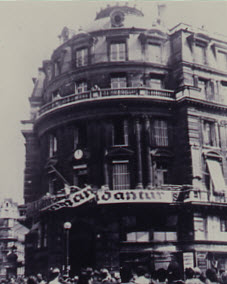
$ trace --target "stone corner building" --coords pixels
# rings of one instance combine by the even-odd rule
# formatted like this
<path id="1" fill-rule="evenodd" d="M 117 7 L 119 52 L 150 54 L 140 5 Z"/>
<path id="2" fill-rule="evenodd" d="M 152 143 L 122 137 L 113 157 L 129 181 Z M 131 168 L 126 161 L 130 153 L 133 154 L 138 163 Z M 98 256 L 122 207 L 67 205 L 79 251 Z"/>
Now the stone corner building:
<path id="1" fill-rule="evenodd" d="M 142 11 L 128 6 L 109 6 L 99 12 L 89 28 L 75 32 L 65 27 L 60 37 L 63 43 L 53 52 L 50 60 L 45 60 L 34 83 L 34 89 L 30 98 L 31 120 L 23 121 L 24 127 L 23 134 L 26 141 L 26 161 L 24 185 L 24 196 L 27 207 L 27 220 L 30 224 L 30 230 L 26 242 L 26 273 L 45 272 L 51 267 L 56 266 L 63 269 L 66 262 L 64 222 L 70 221 L 72 225 L 69 234 L 69 263 L 73 275 L 82 267 L 90 266 L 96 268 L 105 267 L 115 269 L 126 263 L 132 266 L 143 264 L 151 269 L 166 268 L 171 261 L 177 261 L 182 270 L 189 266 L 199 266 L 203 271 L 210 267 L 227 268 L 227 207 L 226 189 L 227 167 L 226 158 L 227 148 L 227 39 L 214 35 L 210 35 L 207 31 L 180 24 L 169 30 L 164 27 L 160 18 L 154 23 L 150 20 L 145 20 Z"/>

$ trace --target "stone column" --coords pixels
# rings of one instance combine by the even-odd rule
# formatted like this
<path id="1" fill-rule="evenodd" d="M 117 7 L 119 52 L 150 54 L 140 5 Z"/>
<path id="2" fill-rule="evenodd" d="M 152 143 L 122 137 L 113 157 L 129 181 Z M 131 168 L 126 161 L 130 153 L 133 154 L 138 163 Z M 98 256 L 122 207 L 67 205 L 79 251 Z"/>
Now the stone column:
<path id="1" fill-rule="evenodd" d="M 110 189 L 109 188 L 109 177 L 108 170 L 108 166 L 107 162 L 106 157 L 104 157 L 105 161 L 104 159 L 104 180 L 105 184 L 104 184 L 106 188 Z"/>
<path id="2" fill-rule="evenodd" d="M 148 181 L 147 188 L 151 188 L 152 186 L 152 163 L 150 150 L 151 136 L 150 121 L 148 116 L 146 116 L 144 120 L 145 129 L 146 141 L 146 153 L 147 171 L 147 177 Z"/>
<path id="3" fill-rule="evenodd" d="M 136 188 L 138 189 L 142 189 L 143 188 L 142 179 L 142 161 L 141 140 L 141 136 L 140 125 L 139 118 L 136 118 L 135 122 L 136 138 L 136 145 L 137 163 L 137 184 Z"/>

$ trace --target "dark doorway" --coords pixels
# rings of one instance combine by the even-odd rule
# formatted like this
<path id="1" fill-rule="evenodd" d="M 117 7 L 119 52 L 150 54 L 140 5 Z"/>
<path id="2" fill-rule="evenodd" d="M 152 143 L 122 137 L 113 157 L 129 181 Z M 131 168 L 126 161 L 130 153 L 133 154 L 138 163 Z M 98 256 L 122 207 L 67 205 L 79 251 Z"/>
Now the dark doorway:
<path id="1" fill-rule="evenodd" d="M 94 267 L 95 253 L 95 242 L 94 233 L 92 229 L 91 225 L 81 222 L 75 222 L 77 223 L 73 223 L 72 228 L 70 231 L 70 235 L 69 240 L 70 238 L 69 252 L 70 260 L 69 260 L 71 267 L 71 273 L 74 274 L 78 273 L 81 269 L 82 268 L 90 267 Z"/>

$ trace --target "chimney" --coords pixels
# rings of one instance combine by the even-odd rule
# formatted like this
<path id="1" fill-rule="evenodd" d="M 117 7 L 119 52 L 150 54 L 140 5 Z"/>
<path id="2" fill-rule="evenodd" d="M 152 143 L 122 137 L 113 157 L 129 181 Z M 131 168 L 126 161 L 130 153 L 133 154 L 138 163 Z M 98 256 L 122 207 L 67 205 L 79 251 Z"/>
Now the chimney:
<path id="1" fill-rule="evenodd" d="M 163 26 L 165 26 L 165 16 L 166 8 L 166 4 L 158 4 L 157 7 L 158 16 L 157 23 Z"/>

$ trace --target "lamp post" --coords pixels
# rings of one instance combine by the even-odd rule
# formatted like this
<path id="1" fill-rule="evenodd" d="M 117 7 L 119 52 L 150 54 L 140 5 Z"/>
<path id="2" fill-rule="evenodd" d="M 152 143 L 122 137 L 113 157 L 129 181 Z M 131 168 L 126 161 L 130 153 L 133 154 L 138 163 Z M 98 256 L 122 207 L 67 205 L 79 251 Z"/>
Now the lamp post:
<path id="1" fill-rule="evenodd" d="M 64 228 L 66 232 L 66 274 L 68 278 L 69 274 L 69 269 L 70 271 L 69 266 L 69 232 L 72 226 L 73 225 L 69 222 L 65 222 L 64 224 Z"/>

